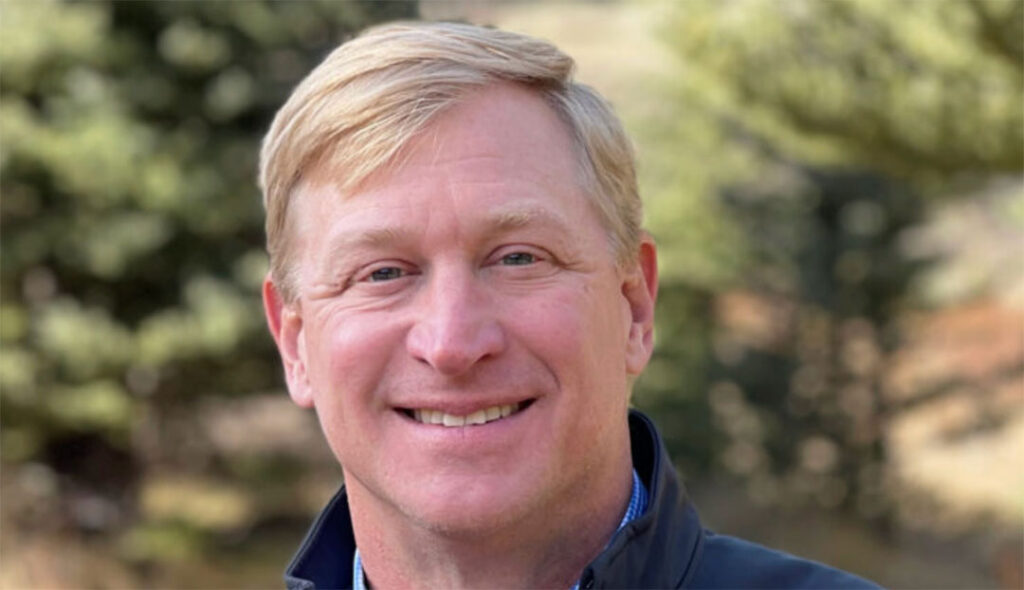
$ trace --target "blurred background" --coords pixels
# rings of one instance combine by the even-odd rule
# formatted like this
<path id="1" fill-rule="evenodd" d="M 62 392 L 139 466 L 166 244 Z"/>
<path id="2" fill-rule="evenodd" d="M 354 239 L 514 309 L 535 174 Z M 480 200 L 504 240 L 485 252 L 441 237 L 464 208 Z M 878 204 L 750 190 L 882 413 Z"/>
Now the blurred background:
<path id="1" fill-rule="evenodd" d="M 610 97 L 636 142 L 648 225 L 660 244 L 662 282 L 655 358 L 633 399 L 658 422 L 707 526 L 843 567 L 894 588 L 1022 588 L 1024 489 L 1024 4 L 1018 0 L 653 1 L 649 2 L 71 2 L 7 0 L 0 4 L 0 338 L 0 584 L 4 588 L 280 588 L 282 569 L 341 476 L 311 414 L 290 405 L 257 294 L 266 267 L 260 199 L 254 180 L 259 139 L 294 84 L 343 39 L 370 23 L 399 18 L 452 19 L 491 24 L 549 39 L 579 60 L 578 78 Z"/>

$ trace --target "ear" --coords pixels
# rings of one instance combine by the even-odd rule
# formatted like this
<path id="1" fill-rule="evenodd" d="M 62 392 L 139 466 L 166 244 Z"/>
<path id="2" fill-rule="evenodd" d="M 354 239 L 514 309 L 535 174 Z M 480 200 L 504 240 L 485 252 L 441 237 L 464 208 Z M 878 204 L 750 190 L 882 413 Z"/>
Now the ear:
<path id="1" fill-rule="evenodd" d="M 306 355 L 301 310 L 297 303 L 287 303 L 283 298 L 279 289 L 268 274 L 264 281 L 262 292 L 265 313 L 269 328 L 282 358 L 288 390 L 293 401 L 301 407 L 308 408 L 313 407 L 312 391 L 308 380 Z"/>
<path id="2" fill-rule="evenodd" d="M 629 375 L 638 376 L 646 366 L 653 352 L 654 311 L 657 296 L 658 282 L 657 259 L 656 247 L 652 237 L 644 231 L 634 263 L 634 267 L 626 277 L 622 286 L 622 293 L 629 306 L 631 320 L 626 347 L 626 368 Z"/>

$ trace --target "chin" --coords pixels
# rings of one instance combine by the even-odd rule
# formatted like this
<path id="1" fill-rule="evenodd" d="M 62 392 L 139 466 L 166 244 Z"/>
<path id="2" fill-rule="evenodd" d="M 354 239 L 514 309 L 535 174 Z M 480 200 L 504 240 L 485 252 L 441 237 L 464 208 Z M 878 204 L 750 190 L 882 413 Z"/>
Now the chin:
<path id="1" fill-rule="evenodd" d="M 471 536 L 482 535 L 503 530 L 520 523 L 536 504 L 526 495 L 516 493 L 506 485 L 498 489 L 490 489 L 486 486 L 478 485 L 456 485 L 448 492 L 432 498 L 419 498 L 405 512 L 426 529 L 439 533 L 460 536 L 467 535 Z"/>

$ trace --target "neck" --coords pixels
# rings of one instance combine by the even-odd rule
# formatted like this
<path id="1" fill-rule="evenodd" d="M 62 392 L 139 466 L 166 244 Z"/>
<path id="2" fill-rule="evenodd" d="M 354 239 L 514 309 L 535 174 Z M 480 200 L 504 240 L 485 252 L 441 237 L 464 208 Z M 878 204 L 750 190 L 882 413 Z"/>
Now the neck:
<path id="1" fill-rule="evenodd" d="M 618 461 L 605 477 L 594 477 L 604 484 L 586 492 L 573 492 L 567 501 L 532 511 L 530 515 L 502 525 L 475 530 L 453 530 L 413 523 L 396 514 L 382 514 L 376 497 L 357 483 L 349 486 L 349 500 L 356 540 L 368 579 L 375 588 L 479 588 L 483 587 L 526 588 L 570 588 L 576 583 L 582 571 L 603 549 L 616 530 L 628 504 L 632 485 L 632 466 L 627 452 L 624 461 Z"/>

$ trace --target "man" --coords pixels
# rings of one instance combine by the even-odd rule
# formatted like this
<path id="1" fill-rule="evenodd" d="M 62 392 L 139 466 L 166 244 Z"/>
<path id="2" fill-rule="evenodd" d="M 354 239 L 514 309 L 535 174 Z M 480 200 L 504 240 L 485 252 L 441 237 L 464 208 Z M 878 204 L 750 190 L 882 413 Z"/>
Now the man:
<path id="1" fill-rule="evenodd" d="M 320 517 L 285 575 L 289 588 L 463 588 L 871 587 L 854 576 L 702 530 L 650 420 L 628 409 L 631 384 L 650 360 L 657 277 L 655 245 L 640 227 L 641 210 L 629 141 L 608 105 L 590 89 L 571 81 L 572 60 L 545 42 L 496 30 L 453 24 L 399 24 L 373 29 L 336 50 L 300 84 L 277 115 L 264 143 L 260 164 L 272 268 L 263 288 L 268 323 L 283 359 L 289 392 L 296 404 L 316 410 L 324 433 L 344 472 L 345 485 Z"/>

